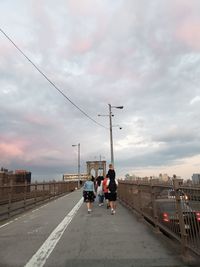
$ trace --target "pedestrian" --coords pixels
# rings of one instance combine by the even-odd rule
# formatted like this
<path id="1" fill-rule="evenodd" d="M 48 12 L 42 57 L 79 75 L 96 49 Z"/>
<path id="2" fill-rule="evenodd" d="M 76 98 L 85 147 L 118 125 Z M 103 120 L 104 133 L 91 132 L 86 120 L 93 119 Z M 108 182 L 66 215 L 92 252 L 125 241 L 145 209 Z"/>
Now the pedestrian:
<path id="1" fill-rule="evenodd" d="M 108 175 L 107 187 L 108 189 L 108 197 L 111 209 L 111 213 L 113 216 L 116 212 L 116 208 L 117 192 L 118 182 L 115 178 L 115 171 L 112 164 L 109 164 L 109 170 L 107 175 Z"/>
<path id="2" fill-rule="evenodd" d="M 104 197 L 103 186 L 103 176 L 98 176 L 97 179 L 97 193 L 99 202 L 99 206 L 102 206 L 104 201 Z"/>
<path id="3" fill-rule="evenodd" d="M 90 214 L 92 210 L 92 203 L 94 202 L 96 195 L 95 197 L 95 193 L 94 182 L 92 180 L 92 176 L 89 176 L 87 181 L 85 183 L 83 188 L 83 192 L 84 202 L 87 204 L 88 214 Z"/>
<path id="4" fill-rule="evenodd" d="M 108 188 L 107 183 L 108 179 L 108 175 L 107 174 L 103 181 L 103 187 L 104 197 L 106 201 L 107 207 L 108 210 L 110 206 L 108 196 Z"/>

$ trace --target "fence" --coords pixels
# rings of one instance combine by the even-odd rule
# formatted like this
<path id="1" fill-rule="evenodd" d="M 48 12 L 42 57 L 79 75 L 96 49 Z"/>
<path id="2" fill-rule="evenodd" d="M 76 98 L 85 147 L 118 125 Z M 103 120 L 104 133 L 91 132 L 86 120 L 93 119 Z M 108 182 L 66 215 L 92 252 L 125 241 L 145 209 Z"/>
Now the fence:
<path id="1" fill-rule="evenodd" d="M 23 184 L 13 184 L 2 186 L 0 186 L 0 220 L 4 220 L 23 211 L 32 207 L 44 201 L 47 201 L 51 199 L 72 191 L 78 186 L 78 182 L 76 181 L 65 182 L 47 182 L 37 183 L 37 182 L 30 184 L 26 182 Z"/>
<path id="2" fill-rule="evenodd" d="M 139 180 L 137 181 L 119 181 L 118 195 L 121 202 L 131 209 L 137 212 L 141 218 L 144 218 L 154 225 L 155 229 L 157 232 L 161 231 L 174 238 L 180 242 L 182 254 L 186 255 L 188 248 L 200 256 L 200 187 L 190 186 L 183 186 L 178 179 L 174 179 L 172 183 L 161 183 L 154 181 L 143 182 Z"/>

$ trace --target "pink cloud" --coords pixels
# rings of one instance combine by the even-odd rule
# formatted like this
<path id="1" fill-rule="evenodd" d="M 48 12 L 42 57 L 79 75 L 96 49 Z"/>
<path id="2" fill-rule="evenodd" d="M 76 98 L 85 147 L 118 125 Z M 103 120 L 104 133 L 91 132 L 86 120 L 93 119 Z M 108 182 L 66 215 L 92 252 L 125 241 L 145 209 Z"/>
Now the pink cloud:
<path id="1" fill-rule="evenodd" d="M 0 154 L 7 158 L 9 157 L 13 158 L 12 157 L 22 156 L 24 153 L 23 149 L 23 145 L 17 142 L 16 143 L 12 142 L 14 143 L 9 143 L 1 142 L 0 145 Z"/>
<path id="2" fill-rule="evenodd" d="M 200 19 L 190 19 L 183 21 L 181 25 L 179 27 L 176 32 L 176 36 L 181 40 L 187 45 L 195 49 L 199 50 L 200 48 Z"/>
<path id="3" fill-rule="evenodd" d="M 74 54 L 74 52 L 77 53 L 81 53 L 79 54 L 85 53 L 91 50 L 91 49 L 93 45 L 92 41 L 85 39 L 81 39 L 83 40 L 76 40 L 73 44 L 72 48 L 71 49 Z"/>
<path id="4" fill-rule="evenodd" d="M 69 9 L 70 9 L 70 13 L 72 13 L 74 15 L 83 16 L 87 16 L 93 14 L 94 10 L 98 10 L 101 4 L 99 1 L 91 0 L 68 0 L 67 4 Z"/>
<path id="5" fill-rule="evenodd" d="M 41 117 L 41 114 L 40 117 L 36 115 L 33 114 L 29 115 L 31 114 L 27 115 L 29 114 L 25 115 L 24 119 L 29 123 L 32 124 L 47 126 L 50 124 L 52 124 L 52 120 L 51 122 L 49 119 Z"/>
<path id="6" fill-rule="evenodd" d="M 10 54 L 9 52 L 11 51 L 8 49 L 9 48 L 4 45 L 1 45 L 0 43 L 0 54 L 1 56 L 5 56 L 6 54 L 6 56 Z"/>
<path id="7" fill-rule="evenodd" d="M 199 0 L 175 0 L 173 1 L 169 2 L 168 9 L 169 13 L 168 16 L 169 16 L 173 26 L 175 38 L 182 43 L 194 49 L 200 50 L 200 35 L 199 31 L 200 27 L 200 20 L 199 16 L 200 4 Z"/>

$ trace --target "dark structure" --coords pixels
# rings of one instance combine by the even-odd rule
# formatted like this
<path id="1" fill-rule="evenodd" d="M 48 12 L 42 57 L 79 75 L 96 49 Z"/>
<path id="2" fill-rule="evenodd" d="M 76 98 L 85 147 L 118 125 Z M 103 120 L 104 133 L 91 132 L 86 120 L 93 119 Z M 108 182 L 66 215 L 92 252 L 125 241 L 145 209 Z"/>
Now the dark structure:
<path id="1" fill-rule="evenodd" d="M 15 172 L 11 171 L 6 170 L 8 169 L 1 168 L 0 175 L 0 186 L 13 186 L 13 192 L 18 193 L 22 192 L 20 191 L 25 189 L 22 188 L 24 187 L 17 187 L 17 185 L 21 185 L 30 184 L 31 182 L 31 172 L 24 170 L 16 170 Z M 30 187 L 28 187 L 27 190 L 30 190 Z M 3 190 L 6 188 L 2 189 Z"/>

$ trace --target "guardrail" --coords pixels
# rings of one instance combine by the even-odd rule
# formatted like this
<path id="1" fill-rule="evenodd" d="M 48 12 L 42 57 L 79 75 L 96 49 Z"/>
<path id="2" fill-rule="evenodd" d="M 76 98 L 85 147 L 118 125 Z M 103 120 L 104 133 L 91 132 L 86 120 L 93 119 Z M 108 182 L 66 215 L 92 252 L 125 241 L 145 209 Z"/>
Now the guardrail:
<path id="1" fill-rule="evenodd" d="M 75 190 L 79 186 L 77 181 L 70 182 L 72 181 L 66 182 L 62 181 L 60 182 L 45 182 L 39 183 L 35 182 L 30 184 L 26 182 L 23 184 L 13 184 L 2 186 L 0 186 L 0 220 L 4 220 L 10 218 L 10 217 L 39 204 L 42 202 L 47 201 L 53 198 L 60 196 L 64 194 Z"/>
<path id="2" fill-rule="evenodd" d="M 119 181 L 118 194 L 119 200 L 129 208 L 137 212 L 141 218 L 144 218 L 152 224 L 157 232 L 162 231 L 180 242 L 182 254 L 186 256 L 189 248 L 191 250 L 200 256 L 200 187 L 192 186 L 182 186 L 177 178 L 171 183 L 160 183 L 152 181 L 147 182 L 137 181 Z"/>

